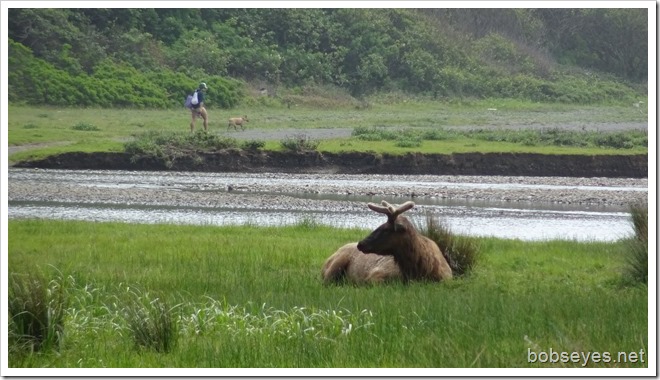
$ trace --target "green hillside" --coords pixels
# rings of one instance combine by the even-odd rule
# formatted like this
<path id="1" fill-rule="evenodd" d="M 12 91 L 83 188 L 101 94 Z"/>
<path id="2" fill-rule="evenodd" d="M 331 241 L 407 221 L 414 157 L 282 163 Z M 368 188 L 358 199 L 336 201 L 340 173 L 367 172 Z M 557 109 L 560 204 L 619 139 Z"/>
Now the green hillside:
<path id="1" fill-rule="evenodd" d="M 443 100 L 459 98 L 501 98 L 583 104 L 629 104 L 645 97 L 647 76 L 647 9 L 119 9 L 21 9 L 9 9 L 9 100 L 13 103 L 79 106 L 158 108 L 181 107 L 185 95 L 201 81 L 209 83 L 211 106 L 229 108 L 257 99 L 285 106 L 291 97 L 314 93 L 363 101 L 376 94 L 402 94 Z M 269 98 L 260 99 L 261 89 L 267 89 Z"/>

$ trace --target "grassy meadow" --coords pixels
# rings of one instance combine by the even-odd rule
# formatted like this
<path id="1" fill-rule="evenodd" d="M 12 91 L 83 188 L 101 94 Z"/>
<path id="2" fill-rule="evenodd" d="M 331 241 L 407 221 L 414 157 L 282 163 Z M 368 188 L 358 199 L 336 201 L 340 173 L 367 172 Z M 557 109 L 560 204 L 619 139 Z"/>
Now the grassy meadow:
<path id="1" fill-rule="evenodd" d="M 256 102 L 232 110 L 210 109 L 210 132 L 226 136 L 226 121 L 229 116 L 249 115 L 248 128 L 266 131 L 292 128 L 301 130 L 319 128 L 391 128 L 397 130 L 436 130 L 448 128 L 491 126 L 528 125 L 531 131 L 564 124 L 588 123 L 647 122 L 647 116 L 631 106 L 615 105 L 592 105 L 543 104 L 510 100 L 485 100 L 457 102 L 439 102 L 407 100 L 388 101 L 383 99 L 360 109 L 346 103 L 320 105 L 280 106 L 260 104 Z M 63 108 L 10 105 L 8 109 L 8 145 L 42 144 L 10 155 L 11 161 L 42 157 L 53 154 L 71 151 L 93 152 L 98 151 L 122 151 L 125 142 L 140 134 L 151 131 L 184 133 L 189 131 L 190 114 L 186 110 Z M 550 146 L 525 143 L 512 143 L 503 138 L 481 139 L 466 133 L 439 140 L 424 141 L 420 144 L 396 144 L 391 141 L 369 141 L 354 137 L 321 141 L 318 150 L 331 152 L 348 151 L 369 151 L 399 153 L 412 152 L 527 152 L 557 154 L 638 154 L 647 152 L 647 146 L 637 146 L 631 149 L 570 146 Z M 265 149 L 281 149 L 279 141 L 265 139 Z M 197 130 L 201 129 L 201 122 L 197 122 Z"/>
<path id="2" fill-rule="evenodd" d="M 58 314 L 50 306 L 42 311 L 57 322 L 47 333 L 44 349 L 32 352 L 19 345 L 9 346 L 9 368 L 91 368 L 174 367 L 178 368 L 373 367 L 434 368 L 537 367 L 647 367 L 648 361 L 621 361 L 616 353 L 648 352 L 648 288 L 625 279 L 627 241 L 612 243 L 561 241 L 533 242 L 480 238 L 481 257 L 471 274 L 440 284 L 419 283 L 361 287 L 321 285 L 320 270 L 325 259 L 344 243 L 361 239 L 369 231 L 323 227 L 311 222 L 288 227 L 139 225 L 32 220 L 11 220 L 8 224 L 8 279 L 30 290 L 30 284 L 46 283 L 45 295 L 62 297 Z M 486 100 L 461 102 L 381 101 L 358 108 L 346 105 L 285 107 L 256 103 L 230 110 L 210 109 L 210 132 L 227 137 L 225 120 L 231 116 L 249 115 L 248 128 L 266 132 L 279 129 L 352 128 L 352 137 L 318 141 L 318 151 L 373 151 L 385 153 L 526 152 L 553 154 L 645 154 L 648 146 L 625 148 L 537 144 L 530 132 L 499 131 L 490 139 L 464 130 L 481 126 L 530 125 L 530 130 L 567 123 L 647 122 L 647 116 L 631 106 L 542 104 L 505 100 Z M 146 132 L 187 134 L 190 115 L 186 110 L 64 108 L 8 106 L 8 146 L 33 145 L 10 156 L 10 162 L 72 151 L 124 151 L 125 143 Z M 550 352 L 612 352 L 611 361 L 528 362 L 529 353 Z M 404 141 L 357 133 L 377 129 L 415 131 Z M 264 139 L 263 149 L 282 149 L 281 141 Z M 449 126 L 460 132 L 419 138 L 421 133 L 445 133 Z M 586 131 L 572 140 L 589 137 Z"/>
<path id="3" fill-rule="evenodd" d="M 249 368 L 260 367 L 459 367 L 648 367 L 647 359 L 621 362 L 617 352 L 648 352 L 648 289 L 624 280 L 626 241 L 611 243 L 561 241 L 527 242 L 489 238 L 476 239 L 481 249 L 480 260 L 471 273 L 446 283 L 395 283 L 379 286 L 322 286 L 319 273 L 324 260 L 342 244 L 363 238 L 368 231 L 353 229 L 335 229 L 306 222 L 286 227 L 141 225 L 34 220 L 11 220 L 8 226 L 8 270 L 10 277 L 25 278 L 41 273 L 51 292 L 64 295 L 61 323 L 57 331 L 59 347 L 32 353 L 19 350 L 9 350 L 9 367 L 199 367 Z M 613 361 L 529 362 L 529 353 L 550 352 L 610 352 Z"/>

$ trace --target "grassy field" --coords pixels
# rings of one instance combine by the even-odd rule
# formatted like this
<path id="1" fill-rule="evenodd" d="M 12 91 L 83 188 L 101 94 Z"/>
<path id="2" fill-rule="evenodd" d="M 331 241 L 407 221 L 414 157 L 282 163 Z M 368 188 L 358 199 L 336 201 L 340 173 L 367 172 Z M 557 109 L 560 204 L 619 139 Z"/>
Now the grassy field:
<path id="1" fill-rule="evenodd" d="M 267 228 L 254 226 L 216 227 L 12 220 L 8 226 L 8 272 L 20 276 L 41 273 L 66 296 L 60 349 L 31 354 L 10 351 L 9 367 L 336 367 L 461 367 L 647 367 L 648 361 L 624 362 L 617 353 L 648 352 L 648 288 L 631 285 L 622 279 L 626 243 L 581 243 L 570 241 L 526 242 L 486 238 L 478 240 L 482 252 L 480 262 L 470 275 L 441 284 L 415 283 L 407 286 L 397 283 L 374 287 L 322 286 L 319 271 L 325 259 L 345 242 L 360 240 L 368 231 L 330 228 L 306 222 L 296 226 Z M 611 353 L 611 361 L 528 362 L 532 355 L 552 352 Z M 136 337 L 135 331 L 165 318 L 171 346 L 150 345 Z"/>
<path id="2" fill-rule="evenodd" d="M 412 101 L 373 105 L 364 109 L 346 106 L 340 107 L 316 108 L 294 106 L 290 109 L 283 107 L 252 106 L 230 110 L 210 109 L 210 129 L 212 133 L 225 134 L 227 117 L 248 115 L 250 120 L 248 127 L 265 131 L 289 128 L 309 129 L 320 128 L 363 128 L 384 127 L 406 129 L 436 129 L 450 127 L 464 127 L 526 125 L 533 129 L 565 124 L 592 123 L 646 122 L 647 116 L 631 106 L 581 106 L 529 103 L 507 100 L 483 100 L 479 101 L 448 103 Z M 48 144 L 13 154 L 9 160 L 21 160 L 70 151 L 122 151 L 124 142 L 136 135 L 147 131 L 184 132 L 189 130 L 189 114 L 186 110 L 84 109 L 37 107 L 10 105 L 8 111 L 8 145 Z M 323 141 L 318 149 L 327 151 L 366 150 L 397 153 L 410 151 L 450 153 L 455 152 L 520 152 L 594 154 L 628 154 L 645 153 L 647 148 L 627 149 L 596 149 L 573 147 L 538 147 L 494 141 L 485 142 L 468 136 L 442 141 L 426 141 L 420 146 L 400 147 L 386 141 L 365 141 L 352 138 Z M 266 149 L 279 149 L 279 141 L 267 141 Z"/>

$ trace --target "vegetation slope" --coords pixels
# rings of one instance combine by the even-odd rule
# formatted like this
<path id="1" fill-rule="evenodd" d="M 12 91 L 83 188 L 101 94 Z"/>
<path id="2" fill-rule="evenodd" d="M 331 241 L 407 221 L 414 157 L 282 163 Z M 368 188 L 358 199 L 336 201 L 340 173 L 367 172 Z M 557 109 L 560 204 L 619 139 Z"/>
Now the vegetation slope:
<path id="1" fill-rule="evenodd" d="M 181 107 L 184 98 L 201 80 L 209 84 L 209 106 L 229 108 L 257 99 L 287 105 L 300 100 L 310 88 L 322 88 L 326 92 L 343 94 L 359 103 L 376 93 L 406 93 L 438 99 L 471 98 L 510 98 L 536 101 L 586 104 L 607 103 L 631 104 L 645 97 L 647 74 L 647 9 L 192 9 L 97 9 L 13 8 L 9 10 L 9 102 L 16 103 L 74 106 L 161 108 Z M 267 92 L 271 97 L 255 96 Z"/>

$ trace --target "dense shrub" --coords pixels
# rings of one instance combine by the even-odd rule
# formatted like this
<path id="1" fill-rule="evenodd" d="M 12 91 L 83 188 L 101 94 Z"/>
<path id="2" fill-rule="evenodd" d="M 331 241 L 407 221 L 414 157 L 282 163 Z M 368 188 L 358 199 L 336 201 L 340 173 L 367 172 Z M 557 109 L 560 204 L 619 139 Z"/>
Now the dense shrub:
<path id="1" fill-rule="evenodd" d="M 229 76 L 262 86 L 292 88 L 304 86 L 337 86 L 358 99 L 379 92 L 405 92 L 443 98 L 509 98 L 578 104 L 604 102 L 629 103 L 645 93 L 625 80 L 644 88 L 647 75 L 647 9 L 577 9 L 570 12 L 560 9 L 291 9 L 43 9 L 16 8 L 9 11 L 9 101 L 73 106 L 134 107 L 175 107 L 181 104 L 183 96 L 201 81 L 209 82 L 209 105 L 231 107 L 240 101 L 240 84 L 224 78 Z"/>
<path id="2" fill-rule="evenodd" d="M 9 45 L 10 52 L 9 57 L 9 100 L 13 102 L 32 104 L 45 104 L 63 106 L 82 106 L 160 108 L 181 107 L 187 94 L 193 91 L 201 81 L 207 82 L 208 88 L 206 105 L 229 108 L 238 104 L 243 95 L 240 82 L 213 75 L 200 74 L 197 79 L 166 69 L 142 72 L 126 64 L 118 63 L 105 59 L 95 66 L 90 74 L 83 73 L 74 75 L 56 68 L 50 63 L 34 57 L 30 51 L 22 45 L 10 40 Z"/>
<path id="3" fill-rule="evenodd" d="M 474 50 L 480 60 L 506 73 L 525 72 L 529 72 L 533 71 L 534 65 L 531 61 L 531 57 L 519 51 L 513 41 L 495 33 L 492 33 L 482 38 L 477 40 L 473 44 Z"/>

